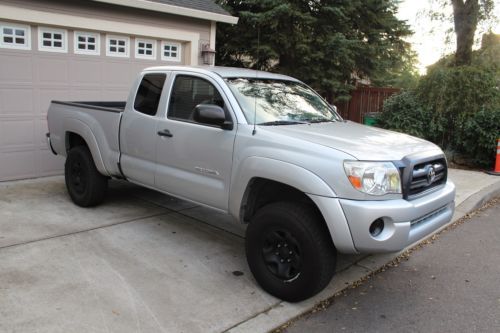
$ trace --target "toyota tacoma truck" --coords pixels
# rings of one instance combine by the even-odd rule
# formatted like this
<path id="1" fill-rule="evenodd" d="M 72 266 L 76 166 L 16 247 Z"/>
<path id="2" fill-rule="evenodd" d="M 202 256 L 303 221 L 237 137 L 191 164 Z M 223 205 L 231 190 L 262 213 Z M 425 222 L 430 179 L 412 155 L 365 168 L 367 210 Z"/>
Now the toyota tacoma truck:
<path id="1" fill-rule="evenodd" d="M 301 301 L 321 291 L 330 281 L 335 271 L 337 252 L 350 254 L 398 251 L 430 234 L 451 220 L 454 210 L 455 186 L 447 178 L 447 161 L 441 149 L 432 143 L 410 136 L 343 120 L 332 107 L 307 85 L 291 77 L 260 71 L 220 67 L 190 67 L 174 66 L 147 68 L 137 77 L 126 102 L 52 102 L 48 111 L 48 143 L 53 153 L 65 157 L 65 180 L 68 193 L 74 203 L 84 207 L 100 204 L 104 199 L 109 178 L 121 179 L 230 214 L 237 223 L 246 224 L 245 251 L 250 270 L 261 287 L 269 293 L 287 301 Z"/>

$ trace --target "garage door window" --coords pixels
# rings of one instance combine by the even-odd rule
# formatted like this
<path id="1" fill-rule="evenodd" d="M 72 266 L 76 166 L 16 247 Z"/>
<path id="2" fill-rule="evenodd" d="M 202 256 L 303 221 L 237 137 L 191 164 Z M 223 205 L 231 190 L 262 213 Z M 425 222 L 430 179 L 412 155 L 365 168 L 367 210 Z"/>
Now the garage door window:
<path id="1" fill-rule="evenodd" d="M 177 43 L 165 42 L 166 41 L 162 42 L 162 48 L 161 59 L 167 61 L 176 61 L 176 62 L 180 61 L 180 53 L 181 49 L 180 48 L 180 44 Z"/>
<path id="2" fill-rule="evenodd" d="M 129 57 L 129 38 L 127 37 L 113 36 L 108 35 L 107 38 L 107 43 L 106 54 L 107 56 L 120 57 Z"/>
<path id="3" fill-rule="evenodd" d="M 58 52 L 67 52 L 67 34 L 66 30 L 56 29 L 52 29 L 40 27 L 39 30 L 39 51 Z"/>
<path id="4" fill-rule="evenodd" d="M 100 37 L 98 33 L 82 32 L 74 32 L 74 52 L 77 54 L 96 55 L 100 55 Z"/>
<path id="5" fill-rule="evenodd" d="M 13 25 L 0 23 L 0 47 L 5 48 L 26 49 L 30 49 L 30 30 L 29 26 Z"/>
<path id="6" fill-rule="evenodd" d="M 152 40 L 140 39 L 136 39 L 135 48 L 135 56 L 136 58 L 145 59 L 156 60 L 156 41 Z"/>

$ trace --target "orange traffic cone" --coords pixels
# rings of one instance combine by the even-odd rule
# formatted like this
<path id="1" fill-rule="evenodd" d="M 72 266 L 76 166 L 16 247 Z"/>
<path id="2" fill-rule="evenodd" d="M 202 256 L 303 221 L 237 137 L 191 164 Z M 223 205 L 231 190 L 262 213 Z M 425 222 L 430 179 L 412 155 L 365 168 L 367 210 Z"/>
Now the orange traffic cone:
<path id="1" fill-rule="evenodd" d="M 488 173 L 488 174 L 500 176 L 500 138 L 499 140 L 498 138 L 497 143 L 496 160 L 495 167 L 493 171 L 486 172 Z"/>

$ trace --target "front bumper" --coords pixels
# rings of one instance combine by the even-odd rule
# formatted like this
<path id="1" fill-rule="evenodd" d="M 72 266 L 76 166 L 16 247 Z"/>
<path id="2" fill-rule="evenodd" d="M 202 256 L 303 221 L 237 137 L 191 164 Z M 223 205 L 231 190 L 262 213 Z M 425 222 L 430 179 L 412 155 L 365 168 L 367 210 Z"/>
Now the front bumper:
<path id="1" fill-rule="evenodd" d="M 432 233 L 449 222 L 452 218 L 455 206 L 455 185 L 448 181 L 444 186 L 433 192 L 413 200 L 400 199 L 380 201 L 360 201 L 344 199 L 310 196 L 318 206 L 324 217 L 335 245 L 340 252 L 349 253 L 370 253 L 393 252 L 399 251 Z M 375 236 L 370 233 L 370 225 L 379 218 L 384 221 L 384 227 L 381 233 Z"/>
<path id="2" fill-rule="evenodd" d="M 408 201 L 403 199 L 382 201 L 357 201 L 340 199 L 340 203 L 344 212 L 349 225 L 354 245 L 358 252 L 387 252 L 398 251 L 430 234 L 449 222 L 453 215 L 454 209 L 455 187 L 453 183 L 447 182 L 441 189 L 414 200 Z M 383 219 L 384 227 L 381 233 L 376 236 L 372 236 L 369 231 L 370 226 L 376 219 Z"/>

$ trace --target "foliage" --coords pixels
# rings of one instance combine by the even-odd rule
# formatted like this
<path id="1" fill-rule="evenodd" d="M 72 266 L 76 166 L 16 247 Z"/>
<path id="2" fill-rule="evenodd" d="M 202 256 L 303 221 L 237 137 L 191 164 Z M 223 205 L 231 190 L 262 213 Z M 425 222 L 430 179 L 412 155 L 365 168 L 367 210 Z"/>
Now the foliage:
<path id="1" fill-rule="evenodd" d="M 403 55 L 401 61 L 397 64 L 393 64 L 393 68 L 388 68 L 380 73 L 373 73 L 370 77 L 372 85 L 380 87 L 394 87 L 406 90 L 413 89 L 417 86 L 420 76 L 417 67 L 417 55 L 413 50 L 409 49 L 407 53 Z"/>
<path id="2" fill-rule="evenodd" d="M 331 101 L 334 95 L 341 99 L 346 97 L 352 87 L 354 77 L 361 78 L 365 77 L 384 78 L 392 71 L 400 73 L 411 61 L 412 57 L 409 44 L 402 39 L 412 33 L 406 24 L 395 17 L 397 9 L 397 0 L 369 0 L 365 1 L 325 0 L 320 1 L 298 0 L 219 0 L 218 2 L 234 15 L 240 17 L 237 25 L 218 25 L 216 62 L 221 65 L 256 68 L 275 71 L 297 77 L 306 82 L 325 96 Z"/>
<path id="3" fill-rule="evenodd" d="M 425 105 L 429 106 L 434 114 L 439 115 L 441 125 L 443 126 L 442 130 L 435 133 L 434 141 L 444 147 L 449 147 L 454 145 L 455 131 L 459 129 L 463 121 L 483 108 L 491 108 L 493 103 L 498 103 L 499 94 L 494 73 L 477 67 L 467 66 L 460 67 L 439 67 L 429 71 L 429 73 L 421 79 L 417 88 L 416 93 L 420 101 Z"/>
<path id="4" fill-rule="evenodd" d="M 484 108 L 470 117 L 466 119 L 457 136 L 456 147 L 457 151 L 468 157 L 474 164 L 485 167 L 492 167 L 496 155 L 497 139 L 500 138 L 500 107 L 495 109 L 491 108 Z"/>
<path id="5" fill-rule="evenodd" d="M 497 78 L 500 78 L 500 34 L 496 34 L 489 32 L 482 36 L 482 43 L 481 48 L 473 53 L 472 65 L 478 67 L 486 69 L 496 73 Z M 500 84 L 496 85 L 500 86 Z"/>
<path id="6" fill-rule="evenodd" d="M 378 120 L 378 125 L 384 128 L 424 138 L 428 138 L 427 135 L 429 131 L 429 124 L 432 124 L 431 120 L 432 116 L 430 109 L 424 106 L 418 99 L 414 91 L 405 91 L 388 99 L 384 104 L 383 112 Z"/>
<path id="7" fill-rule="evenodd" d="M 493 164 L 496 144 L 496 139 L 500 137 L 500 80 L 497 51 L 499 46 L 498 39 L 491 35 L 488 42 L 483 43 L 483 48 L 473 53 L 472 66 L 449 67 L 453 60 L 448 57 L 441 60 L 429 68 L 428 74 L 421 78 L 417 88 L 392 97 L 386 101 L 381 119 L 381 126 L 415 135 L 435 142 L 445 149 L 452 150 L 463 155 L 473 163 L 480 166 L 487 166 Z"/>

